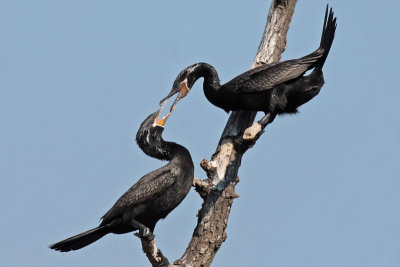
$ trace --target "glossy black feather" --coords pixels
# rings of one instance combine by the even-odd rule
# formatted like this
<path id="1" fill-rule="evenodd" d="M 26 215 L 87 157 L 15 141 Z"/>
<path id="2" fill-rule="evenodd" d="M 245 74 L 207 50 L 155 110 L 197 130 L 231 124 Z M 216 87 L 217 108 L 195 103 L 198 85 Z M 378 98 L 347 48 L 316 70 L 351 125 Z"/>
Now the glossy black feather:
<path id="1" fill-rule="evenodd" d="M 287 113 L 296 113 L 298 107 L 313 98 L 320 90 L 324 82 L 322 69 L 331 47 L 335 35 L 336 23 L 332 9 L 328 12 L 328 7 L 327 5 L 324 21 L 320 45 L 318 49 L 302 58 L 263 65 L 245 72 L 234 78 L 221 86 L 217 71 L 210 65 L 206 63 L 197 63 L 186 68 L 177 76 L 172 89 L 168 96 L 161 101 L 163 101 L 179 91 L 179 85 L 186 82 L 186 86 L 189 90 L 198 78 L 204 77 L 203 87 L 206 98 L 214 105 L 228 111 L 238 110 L 257 111 L 264 111 L 268 118 L 261 121 L 264 126 L 273 121 L 276 115 Z M 314 69 L 310 75 L 304 76 L 306 71 Z"/>
<path id="2" fill-rule="evenodd" d="M 138 228 L 132 221 L 138 222 L 153 231 L 156 224 L 159 220 L 164 218 L 176 207 L 177 207 L 186 196 L 190 190 L 194 175 L 194 168 L 190 153 L 186 148 L 178 144 L 171 142 L 167 142 L 162 139 L 163 127 L 153 124 L 158 113 L 154 113 L 147 117 L 140 127 L 137 133 L 136 139 L 139 146 L 147 155 L 160 159 L 170 161 L 166 165 L 147 174 L 141 178 L 125 193 L 120 198 L 106 214 L 102 217 L 102 221 L 98 227 L 54 244 L 49 247 L 53 249 L 64 252 L 79 249 L 95 241 L 109 233 L 120 234 L 138 230 Z"/>
<path id="3" fill-rule="evenodd" d="M 266 64 L 248 71 L 242 74 L 223 85 L 220 89 L 228 92 L 240 94 L 243 93 L 255 93 L 271 89 L 278 85 L 299 77 L 305 73 L 309 69 L 313 67 L 316 63 L 324 54 L 323 49 L 317 49 L 315 52 L 300 59 L 284 61 L 279 63 Z"/>

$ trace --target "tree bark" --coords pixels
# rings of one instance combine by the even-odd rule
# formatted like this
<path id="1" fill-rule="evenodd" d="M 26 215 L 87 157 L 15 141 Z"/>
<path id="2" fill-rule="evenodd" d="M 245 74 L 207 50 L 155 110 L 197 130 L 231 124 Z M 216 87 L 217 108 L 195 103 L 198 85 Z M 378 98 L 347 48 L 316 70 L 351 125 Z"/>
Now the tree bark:
<path id="1" fill-rule="evenodd" d="M 206 172 L 208 178 L 204 180 L 194 179 L 194 186 L 204 200 L 201 208 L 198 213 L 198 222 L 186 251 L 180 259 L 174 262 L 174 266 L 210 266 L 218 250 L 227 237 L 226 229 L 233 200 L 239 196 L 235 192 L 235 187 L 239 180 L 237 175 L 241 162 L 242 157 L 249 147 L 254 145 L 256 140 L 262 133 L 256 122 L 251 128 L 251 138 L 244 136 L 245 131 L 254 121 L 256 112 L 234 111 L 230 116 L 218 144 L 217 148 L 210 161 L 204 159 L 200 165 Z M 297 0 L 273 0 L 269 12 L 267 22 L 261 42 L 251 68 L 267 63 L 279 61 L 282 53 L 286 47 L 286 38 Z M 164 259 L 164 264 L 168 261 L 155 246 L 155 242 L 142 241 L 144 250 L 153 266 L 162 266 L 161 259 Z"/>

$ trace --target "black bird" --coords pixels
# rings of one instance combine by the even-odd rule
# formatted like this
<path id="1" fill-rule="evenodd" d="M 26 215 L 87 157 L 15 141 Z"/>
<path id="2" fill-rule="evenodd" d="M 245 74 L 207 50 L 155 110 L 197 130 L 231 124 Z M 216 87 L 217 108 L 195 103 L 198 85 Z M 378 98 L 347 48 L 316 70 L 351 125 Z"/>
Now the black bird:
<path id="1" fill-rule="evenodd" d="M 217 72 L 212 66 L 206 63 L 199 63 L 189 66 L 179 73 L 168 96 L 159 103 L 161 104 L 177 92 L 180 92 L 171 108 L 171 112 L 175 107 L 176 103 L 182 98 L 186 96 L 197 79 L 204 77 L 203 87 L 205 96 L 212 104 L 223 109 L 227 112 L 234 110 L 264 111 L 265 115 L 259 122 L 263 128 L 274 120 L 275 116 L 279 114 L 292 113 L 296 113 L 299 106 L 307 102 L 318 94 L 324 82 L 322 68 L 327 57 L 335 35 L 336 25 L 336 20 L 331 7 L 328 18 L 328 7 L 327 5 L 325 16 L 320 45 L 318 49 L 312 53 L 301 58 L 276 63 L 266 64 L 250 70 L 238 76 L 225 84 L 221 85 Z M 303 76 L 307 70 L 314 69 L 309 76 Z"/>
<path id="2" fill-rule="evenodd" d="M 121 197 L 107 213 L 102 218 L 100 225 L 95 228 L 51 245 L 50 248 L 63 252 L 80 249 L 94 242 L 109 233 L 121 234 L 139 230 L 138 236 L 145 239 L 150 240 L 154 238 L 153 232 L 156 224 L 159 220 L 165 218 L 172 210 L 178 206 L 188 193 L 191 187 L 194 175 L 194 167 L 190 153 L 186 148 L 176 143 L 164 141 L 162 137 L 162 133 L 164 129 L 164 124 L 170 113 L 159 119 L 162 108 L 160 110 L 150 115 L 144 120 L 139 129 L 136 136 L 136 140 L 140 148 L 149 156 L 162 160 L 169 160 L 168 164 L 145 175 L 125 193 Z"/>

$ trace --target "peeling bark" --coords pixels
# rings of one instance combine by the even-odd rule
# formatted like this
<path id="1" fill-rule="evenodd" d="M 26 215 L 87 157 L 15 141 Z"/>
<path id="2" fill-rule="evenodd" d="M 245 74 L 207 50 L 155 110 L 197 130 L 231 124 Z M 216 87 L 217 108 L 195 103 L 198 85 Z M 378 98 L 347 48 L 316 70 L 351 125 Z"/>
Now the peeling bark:
<path id="1" fill-rule="evenodd" d="M 205 159 L 201 162 L 201 166 L 206 172 L 208 178 L 204 180 L 194 179 L 194 186 L 204 200 L 201 208 L 198 213 L 198 221 L 191 240 L 184 254 L 179 260 L 175 261 L 173 266 L 184 266 L 205 267 L 211 264 L 218 250 L 227 237 L 226 229 L 233 200 L 240 196 L 235 193 L 235 187 L 239 180 L 237 176 L 243 154 L 251 147 L 262 133 L 256 122 L 249 130 L 244 132 L 254 122 L 256 112 L 235 111 L 231 114 L 223 132 L 217 148 L 210 161 Z M 259 48 L 251 68 L 267 63 L 279 61 L 282 53 L 286 47 L 286 37 L 297 0 L 272 0 L 267 22 Z M 155 258 L 155 251 L 159 252 L 155 246 L 147 248 L 146 255 L 151 255 Z M 159 266 L 160 261 L 156 261 L 152 266 Z"/>

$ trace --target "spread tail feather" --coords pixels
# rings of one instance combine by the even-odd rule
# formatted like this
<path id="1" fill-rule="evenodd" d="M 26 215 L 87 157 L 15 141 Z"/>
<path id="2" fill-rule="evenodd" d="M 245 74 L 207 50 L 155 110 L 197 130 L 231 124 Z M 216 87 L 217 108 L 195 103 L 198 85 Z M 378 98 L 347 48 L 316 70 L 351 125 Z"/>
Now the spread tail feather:
<path id="1" fill-rule="evenodd" d="M 320 46 L 323 50 L 324 55 L 319 59 L 316 69 L 321 70 L 329 53 L 332 44 L 335 36 L 336 27 L 337 25 L 336 21 L 336 17 L 334 17 L 334 13 L 331 7 L 329 11 L 329 17 L 328 14 L 328 6 L 327 4 L 326 11 L 324 21 L 321 38 Z"/>
<path id="2" fill-rule="evenodd" d="M 329 52 L 334 39 L 336 27 L 336 18 L 331 7 L 329 11 L 329 17 L 328 14 L 328 6 L 327 4 L 322 32 L 320 44 L 319 48 L 312 53 L 305 56 L 296 61 L 297 63 L 310 65 L 310 68 L 314 68 L 314 66 L 316 71 L 321 71 Z"/>
<path id="3" fill-rule="evenodd" d="M 62 252 L 67 252 L 73 250 L 77 250 L 82 248 L 96 241 L 104 236 L 109 233 L 109 232 L 106 227 L 107 226 L 100 226 L 98 227 L 97 227 L 82 233 L 69 238 L 49 246 L 52 249 Z"/>

